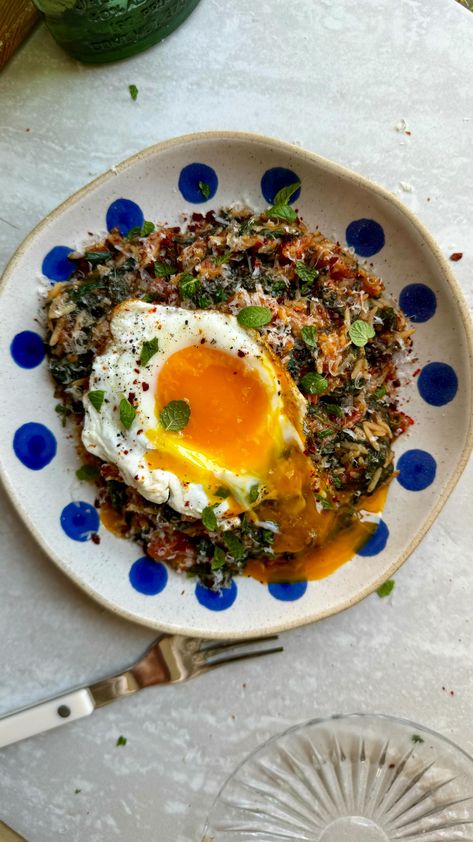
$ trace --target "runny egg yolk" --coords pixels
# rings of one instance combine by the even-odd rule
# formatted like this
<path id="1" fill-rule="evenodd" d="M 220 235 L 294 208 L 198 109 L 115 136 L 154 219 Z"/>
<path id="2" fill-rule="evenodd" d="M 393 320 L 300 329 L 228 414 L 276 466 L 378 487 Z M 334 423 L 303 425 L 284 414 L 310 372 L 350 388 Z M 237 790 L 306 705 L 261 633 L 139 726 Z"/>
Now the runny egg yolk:
<path id="1" fill-rule="evenodd" d="M 189 422 L 182 432 L 182 444 L 206 455 L 226 468 L 237 473 L 258 472 L 265 468 L 270 457 L 271 441 L 268 423 L 271 417 L 270 396 L 267 389 L 255 370 L 246 365 L 243 359 L 207 345 L 185 347 L 170 356 L 159 373 L 157 388 L 157 415 L 172 400 L 187 400 L 191 411 Z"/>
<path id="2" fill-rule="evenodd" d="M 150 467 L 173 471 L 185 482 L 200 482 L 211 495 L 217 484 L 204 464 L 195 464 L 190 454 L 197 453 L 237 475 L 257 476 L 264 486 L 264 500 L 255 509 L 254 517 L 261 521 L 271 520 L 278 525 L 279 531 L 274 544 L 275 552 L 299 552 L 320 539 L 327 526 L 327 519 L 318 512 L 312 491 L 314 469 L 310 459 L 301 451 L 303 436 L 300 412 L 294 394 L 296 387 L 283 369 L 271 357 L 273 396 L 270 385 L 262 381 L 258 369 L 249 366 L 244 359 L 207 345 L 185 347 L 166 359 L 158 375 L 156 412 L 158 416 L 164 407 L 173 400 L 186 400 L 190 408 L 189 422 L 177 439 L 185 451 L 173 449 L 176 434 L 158 430 L 149 434 L 156 448 L 147 456 Z M 301 442 L 285 443 L 277 420 L 281 411 L 292 425 L 293 431 L 301 437 Z M 280 400 L 276 412 L 272 404 L 275 383 Z M 247 505 L 238 507 L 233 499 L 231 509 L 233 514 L 251 506 Z"/>

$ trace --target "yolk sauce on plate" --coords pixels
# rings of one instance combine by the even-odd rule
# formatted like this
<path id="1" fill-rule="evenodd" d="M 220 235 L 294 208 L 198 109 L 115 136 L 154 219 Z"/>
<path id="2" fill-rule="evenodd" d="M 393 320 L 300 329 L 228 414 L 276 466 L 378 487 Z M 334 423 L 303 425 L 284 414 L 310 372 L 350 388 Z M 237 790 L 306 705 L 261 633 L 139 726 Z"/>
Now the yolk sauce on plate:
<path id="1" fill-rule="evenodd" d="M 273 545 L 276 558 L 264 562 L 257 559 L 250 559 L 245 568 L 245 574 L 265 583 L 278 582 L 282 583 L 325 578 L 334 572 L 343 564 L 351 559 L 355 554 L 368 540 L 376 529 L 377 523 L 368 516 L 379 515 L 384 507 L 388 489 L 387 484 L 370 496 L 361 498 L 357 507 L 358 517 L 348 526 L 344 526 L 339 514 L 335 511 L 327 510 L 322 511 L 319 516 L 319 524 L 322 528 L 313 546 L 298 553 L 289 560 L 277 556 L 279 535 Z"/>

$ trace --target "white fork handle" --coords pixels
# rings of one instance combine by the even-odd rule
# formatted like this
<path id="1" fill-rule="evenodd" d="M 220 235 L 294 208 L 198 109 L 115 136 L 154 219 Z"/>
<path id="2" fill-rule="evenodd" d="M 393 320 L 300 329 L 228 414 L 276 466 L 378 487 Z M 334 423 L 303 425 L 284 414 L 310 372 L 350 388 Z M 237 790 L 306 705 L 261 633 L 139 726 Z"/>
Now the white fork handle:
<path id="1" fill-rule="evenodd" d="M 88 688 L 82 688 L 27 708 L 22 709 L 0 718 L 0 747 L 5 746 L 89 715 L 94 711 L 95 705 L 92 695 Z"/>

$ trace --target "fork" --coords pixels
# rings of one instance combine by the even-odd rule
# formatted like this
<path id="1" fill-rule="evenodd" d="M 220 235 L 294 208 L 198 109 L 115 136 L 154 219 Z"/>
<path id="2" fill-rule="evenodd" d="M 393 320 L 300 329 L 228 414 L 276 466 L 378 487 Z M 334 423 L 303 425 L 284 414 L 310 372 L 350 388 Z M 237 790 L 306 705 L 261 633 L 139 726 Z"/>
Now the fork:
<path id="1" fill-rule="evenodd" d="M 69 692 L 43 701 L 35 705 L 21 708 L 0 717 L 0 748 L 13 743 L 89 715 L 96 709 L 150 686 L 161 684 L 172 684 L 182 682 L 226 664 L 283 651 L 283 646 L 253 650 L 248 652 L 239 651 L 244 647 L 276 640 L 278 636 L 259 637 L 243 641 L 219 642 L 177 635 L 163 634 L 152 643 L 141 658 L 123 672 L 103 679 L 91 685 L 74 689 Z"/>

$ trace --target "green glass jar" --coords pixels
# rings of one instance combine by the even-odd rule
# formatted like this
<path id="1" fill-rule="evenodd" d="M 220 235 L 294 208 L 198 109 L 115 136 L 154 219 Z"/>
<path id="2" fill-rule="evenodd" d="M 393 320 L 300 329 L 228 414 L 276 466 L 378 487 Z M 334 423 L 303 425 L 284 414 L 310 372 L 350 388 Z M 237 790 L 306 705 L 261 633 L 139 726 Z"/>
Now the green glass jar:
<path id="1" fill-rule="evenodd" d="M 126 58 L 146 49 L 171 33 L 182 23 L 198 4 L 199 0 L 32 0 L 43 15 L 47 27 L 59 45 L 75 58 L 88 63 L 100 63 Z"/>

